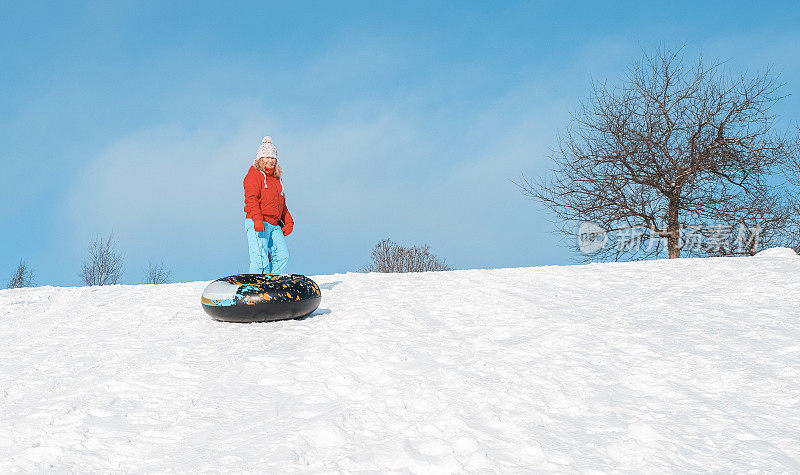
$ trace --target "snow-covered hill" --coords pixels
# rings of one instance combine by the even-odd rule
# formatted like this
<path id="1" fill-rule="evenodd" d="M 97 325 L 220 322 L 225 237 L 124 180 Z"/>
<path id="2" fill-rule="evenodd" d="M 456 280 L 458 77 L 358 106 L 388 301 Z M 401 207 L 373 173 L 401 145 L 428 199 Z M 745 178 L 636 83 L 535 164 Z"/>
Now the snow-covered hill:
<path id="1" fill-rule="evenodd" d="M 800 258 L 779 251 L 757 258 L 700 259 L 394 275 L 354 274 L 315 276 L 324 293 L 320 309 L 306 320 L 259 324 L 224 324 L 209 319 L 198 303 L 206 282 L 85 288 L 36 288 L 0 291 L 0 472 L 54 470 L 63 471 L 356 471 L 445 472 L 554 470 L 561 471 L 800 471 Z"/>

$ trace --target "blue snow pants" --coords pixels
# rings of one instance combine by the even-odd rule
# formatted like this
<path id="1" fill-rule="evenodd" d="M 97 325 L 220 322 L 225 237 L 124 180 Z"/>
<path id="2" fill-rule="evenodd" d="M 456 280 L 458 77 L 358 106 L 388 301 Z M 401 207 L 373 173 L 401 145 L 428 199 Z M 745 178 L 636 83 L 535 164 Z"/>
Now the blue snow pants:
<path id="1" fill-rule="evenodd" d="M 254 223 L 252 219 L 246 218 L 244 223 L 248 241 L 250 264 L 249 273 L 254 274 L 284 274 L 289 258 L 289 252 L 281 227 L 264 221 L 265 232 L 256 232 L 254 229 Z M 269 260 L 268 254 L 272 256 L 272 261 Z"/>

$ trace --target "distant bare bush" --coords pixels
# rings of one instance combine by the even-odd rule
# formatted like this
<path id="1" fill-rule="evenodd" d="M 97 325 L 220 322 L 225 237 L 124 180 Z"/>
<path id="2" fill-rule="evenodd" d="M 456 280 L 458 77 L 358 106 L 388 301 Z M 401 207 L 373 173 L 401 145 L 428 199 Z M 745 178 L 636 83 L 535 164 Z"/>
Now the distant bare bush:
<path id="1" fill-rule="evenodd" d="M 164 263 L 155 264 L 151 261 L 150 261 L 147 269 L 144 283 L 149 284 L 163 284 L 168 283 L 171 279 L 171 272 L 165 268 Z"/>
<path id="2" fill-rule="evenodd" d="M 95 236 L 90 242 L 88 249 L 88 255 L 82 266 L 79 276 L 82 283 L 89 286 L 100 285 L 109 285 L 118 283 L 123 271 L 123 260 L 116 250 L 116 244 L 113 232 L 105 239 L 100 235 Z"/>
<path id="3" fill-rule="evenodd" d="M 403 247 L 387 238 L 376 244 L 371 254 L 372 264 L 363 270 L 367 272 L 398 273 L 415 272 L 438 271 L 452 270 L 444 261 L 436 257 L 430 250 L 429 245 L 409 247 Z"/>
<path id="4" fill-rule="evenodd" d="M 7 288 L 12 289 L 32 286 L 34 275 L 32 270 L 25 260 L 20 260 L 19 264 L 14 272 L 7 282 Z"/>

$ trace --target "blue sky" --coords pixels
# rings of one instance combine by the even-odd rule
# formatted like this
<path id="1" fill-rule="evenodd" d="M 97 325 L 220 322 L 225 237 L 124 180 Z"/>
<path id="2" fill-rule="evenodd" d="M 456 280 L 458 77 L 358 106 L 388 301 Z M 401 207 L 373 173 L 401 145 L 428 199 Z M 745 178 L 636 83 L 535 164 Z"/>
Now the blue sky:
<path id="1" fill-rule="evenodd" d="M 594 81 L 618 81 L 629 63 L 662 44 L 723 61 L 733 70 L 758 72 L 770 67 L 781 76 L 787 96 L 775 110 L 783 123 L 798 118 L 800 80 L 800 7 L 794 2 L 768 2 L 755 9 L 750 2 L 388 2 L 117 2 L 3 2 L 0 8 L 0 279 L 10 274 L 21 257 L 33 265 L 39 285 L 74 285 L 91 235 L 114 231 L 126 262 L 125 283 L 141 283 L 148 260 L 163 261 L 177 281 L 206 280 L 247 270 L 241 182 L 262 136 L 271 134 L 279 151 L 288 203 L 297 224 L 289 239 L 291 272 L 313 274 L 354 271 L 368 263 L 371 247 L 384 236 L 407 245 L 426 243 L 455 268 L 487 268 L 570 263 L 574 256 L 551 231 L 550 215 L 522 196 L 511 180 L 544 172 L 554 140 Z"/>

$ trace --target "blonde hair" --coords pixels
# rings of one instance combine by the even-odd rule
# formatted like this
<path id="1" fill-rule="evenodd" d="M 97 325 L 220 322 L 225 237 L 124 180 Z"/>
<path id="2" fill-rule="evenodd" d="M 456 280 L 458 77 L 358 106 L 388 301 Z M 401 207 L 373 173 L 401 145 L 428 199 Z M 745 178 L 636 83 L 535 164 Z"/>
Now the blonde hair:
<path id="1" fill-rule="evenodd" d="M 266 174 L 269 169 L 265 166 L 264 159 L 265 157 L 261 157 L 254 160 L 253 166 L 258 170 Z M 282 174 L 282 170 L 276 161 L 274 172 L 274 176 L 279 179 L 281 178 Z"/>

